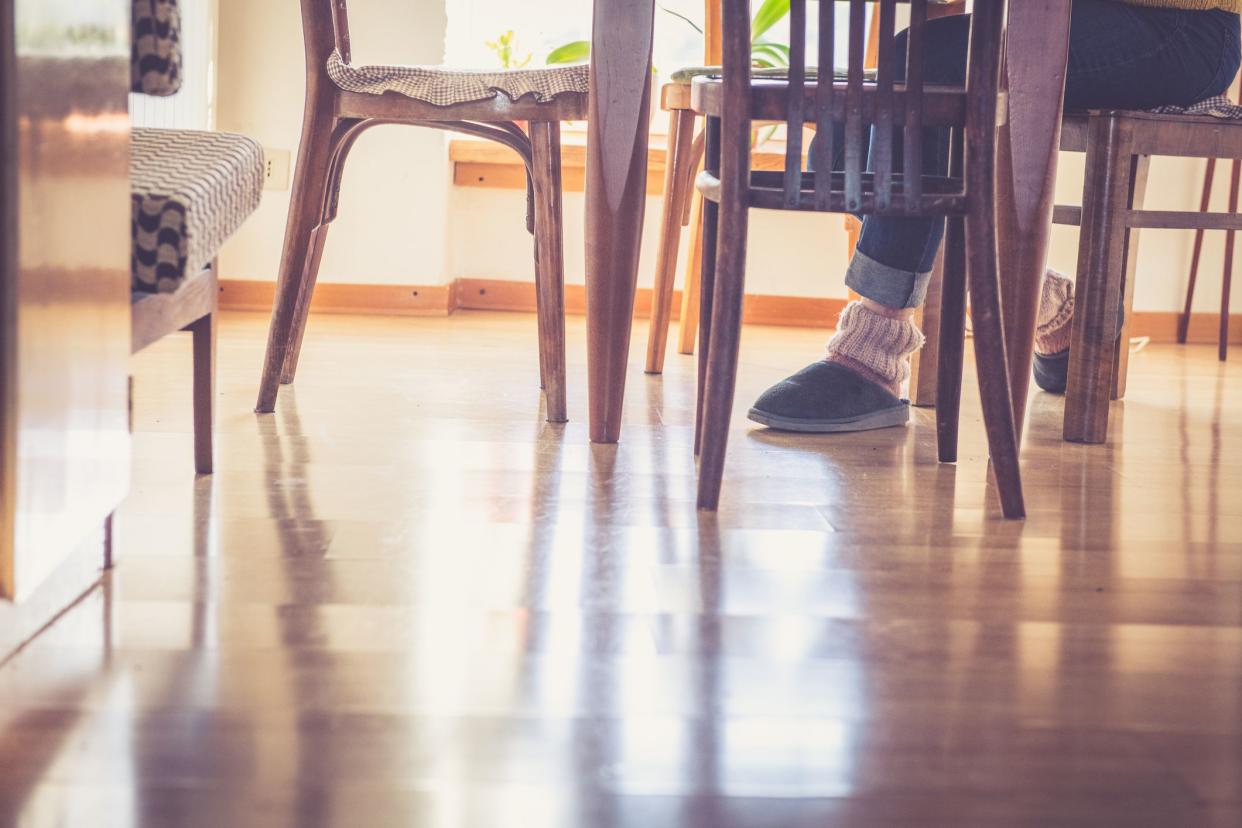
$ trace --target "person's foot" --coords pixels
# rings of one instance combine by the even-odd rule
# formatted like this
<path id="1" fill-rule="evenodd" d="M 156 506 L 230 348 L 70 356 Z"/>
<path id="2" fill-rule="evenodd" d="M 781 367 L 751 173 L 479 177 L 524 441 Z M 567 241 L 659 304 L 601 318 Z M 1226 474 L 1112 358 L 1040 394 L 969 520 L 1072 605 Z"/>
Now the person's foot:
<path id="1" fill-rule="evenodd" d="M 1059 394 L 1066 392 L 1071 332 L 1074 304 L 1074 284 L 1067 277 L 1053 270 L 1048 270 L 1044 279 L 1037 321 L 1033 374 L 1037 386 L 1047 392 Z"/>
<path id="2" fill-rule="evenodd" d="M 1038 387 L 1044 391 L 1055 394 L 1062 394 L 1066 391 L 1069 359 L 1069 349 L 1058 354 L 1046 355 L 1035 352 L 1033 364 L 1033 377 Z"/>
<path id="3" fill-rule="evenodd" d="M 762 395 L 749 412 L 751 420 L 772 428 L 791 431 L 821 433 L 857 431 L 905 425 L 909 420 L 909 402 L 898 397 L 910 375 L 909 355 L 923 345 L 923 337 L 906 309 L 893 309 L 865 300 L 849 303 L 841 314 L 836 332 L 827 344 L 825 358 L 777 384 Z"/>
<path id="4" fill-rule="evenodd" d="M 910 402 L 898 398 L 888 390 L 864 378 L 849 368 L 834 362 L 818 361 L 777 384 L 760 396 L 748 413 L 749 420 L 775 429 L 808 433 L 826 433 L 858 431 L 905 425 L 909 420 Z"/>

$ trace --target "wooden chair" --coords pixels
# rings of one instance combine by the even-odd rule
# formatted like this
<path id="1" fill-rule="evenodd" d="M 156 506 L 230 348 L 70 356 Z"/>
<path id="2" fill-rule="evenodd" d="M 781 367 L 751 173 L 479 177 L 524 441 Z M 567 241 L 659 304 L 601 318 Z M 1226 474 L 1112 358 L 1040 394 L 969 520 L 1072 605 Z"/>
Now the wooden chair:
<path id="1" fill-rule="evenodd" d="M 346 0 L 300 0 L 306 63 L 305 111 L 267 348 L 256 409 L 260 414 L 273 412 L 279 384 L 293 382 L 317 274 L 329 226 L 336 216 L 345 160 L 360 134 L 378 125 L 406 125 L 456 131 L 496 141 L 517 151 L 526 164 L 528 176 L 528 229 L 534 233 L 539 330 L 540 375 L 550 423 L 566 421 L 560 139 L 560 121 L 586 119 L 589 69 L 585 66 L 489 73 L 462 72 L 438 68 L 403 66 L 358 66 L 352 65 Z"/>
<path id="2" fill-rule="evenodd" d="M 957 399 L 960 386 L 967 272 L 973 311 L 976 358 L 985 423 L 1003 513 L 1012 519 L 1025 515 L 1000 303 L 994 212 L 995 131 L 1004 4 L 977 3 L 972 21 L 968 79 L 965 88 L 924 85 L 922 61 L 928 0 L 912 0 L 907 81 L 894 83 L 896 0 L 880 0 L 879 74 L 873 83 L 865 79 L 865 0 L 819 2 L 818 66 L 834 66 L 836 2 L 849 2 L 847 81 L 810 84 L 805 78 L 807 0 L 791 0 L 791 71 L 786 81 L 751 81 L 748 1 L 725 0 L 722 20 L 724 59 L 722 78 L 696 80 L 693 90 L 693 109 L 707 116 L 706 171 L 699 178 L 699 188 L 706 198 L 700 329 L 700 375 L 696 449 L 700 453 L 698 507 L 711 510 L 718 506 L 736 378 L 750 208 L 904 216 L 927 215 L 949 217 L 941 326 L 941 404 L 937 410 L 941 460 L 956 460 L 958 413 Z M 922 128 L 955 128 L 962 152 L 947 175 L 905 175 L 894 168 L 893 131 L 902 128 L 906 169 L 922 170 Z M 784 172 L 750 172 L 751 120 L 785 120 L 789 138 Z M 815 173 L 802 172 L 802 127 L 808 120 L 816 123 Z M 833 171 L 833 125 L 844 125 L 844 170 Z M 862 127 L 874 123 L 873 172 L 867 172 Z"/>
<path id="3" fill-rule="evenodd" d="M 186 330 L 193 336 L 193 388 L 195 469 L 202 475 L 213 471 L 212 432 L 213 428 L 216 323 L 218 283 L 215 259 L 221 246 L 258 206 L 264 183 L 262 147 L 249 138 L 234 134 L 161 129 L 134 129 L 131 136 L 132 250 L 131 352 L 135 354 L 171 333 Z"/>
<path id="4" fill-rule="evenodd" d="M 697 327 L 698 299 L 698 275 L 701 268 L 701 248 L 703 200 L 695 195 L 694 178 L 702 163 L 704 148 L 704 134 L 694 135 L 698 116 L 691 107 L 692 80 L 701 73 L 691 69 L 675 74 L 661 89 L 661 107 L 670 117 L 662 211 L 645 370 L 653 374 L 662 373 L 666 354 L 675 276 L 681 239 L 681 227 L 691 226 L 690 253 L 685 272 L 680 319 L 679 353 L 692 354 Z M 717 67 L 721 64 L 720 0 L 705 0 L 704 61 L 707 66 Z"/>
<path id="5" fill-rule="evenodd" d="M 1222 278 L 1221 310 L 1219 324 L 1218 357 L 1221 362 L 1226 361 L 1228 352 L 1230 299 L 1234 252 L 1235 232 L 1231 230 L 1226 232 L 1226 239 Z M 1179 344 L 1185 344 L 1187 339 L 1205 231 L 1203 226 L 1196 229 L 1184 309 L 1178 321 L 1177 337 Z M 1215 177 L 1216 159 L 1210 158 L 1206 161 L 1203 187 L 1199 213 L 1208 213 Z M 1229 211 L 1234 214 L 1238 211 L 1239 187 L 1242 182 L 1242 159 L 1234 158 L 1231 165 L 1231 180 L 1229 194 Z M 1242 89 L 1234 93 L 1233 100 L 1242 102 Z M 1235 78 L 1234 85 L 1236 90 L 1239 80 Z"/>
<path id="6" fill-rule="evenodd" d="M 1232 188 L 1229 212 L 1185 211 L 1170 211 L 1142 209 L 1150 156 L 1242 159 L 1242 123 L 1201 115 L 1161 115 L 1143 112 L 1103 111 L 1064 119 L 1061 150 L 1087 153 L 1082 208 L 1058 206 L 1054 212 L 1054 222 L 1081 226 L 1064 427 L 1066 441 L 1100 444 L 1107 439 L 1109 402 L 1124 397 L 1139 233 L 1142 228 L 1228 230 L 1230 234 L 1242 228 L 1242 216 L 1237 215 L 1237 187 Z M 1229 291 L 1226 283 L 1223 300 L 1221 351 L 1227 341 Z M 1124 304 L 1124 322 L 1118 327 L 1118 308 Z"/>

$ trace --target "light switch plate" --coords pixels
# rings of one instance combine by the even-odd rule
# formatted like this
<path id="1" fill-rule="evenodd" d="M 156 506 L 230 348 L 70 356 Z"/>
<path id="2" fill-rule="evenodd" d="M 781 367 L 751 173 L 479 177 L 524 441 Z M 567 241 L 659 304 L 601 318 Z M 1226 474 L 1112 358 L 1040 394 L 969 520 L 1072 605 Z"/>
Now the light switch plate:
<path id="1" fill-rule="evenodd" d="M 285 190 L 289 188 L 290 166 L 290 152 L 287 150 L 264 147 L 264 190 Z"/>

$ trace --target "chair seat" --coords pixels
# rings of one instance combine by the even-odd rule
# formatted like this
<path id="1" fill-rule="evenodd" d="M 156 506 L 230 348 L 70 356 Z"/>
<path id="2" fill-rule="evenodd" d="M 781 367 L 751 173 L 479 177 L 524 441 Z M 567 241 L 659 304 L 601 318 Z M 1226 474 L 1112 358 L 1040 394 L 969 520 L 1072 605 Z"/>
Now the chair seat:
<path id="1" fill-rule="evenodd" d="M 524 70 L 491 72 L 454 70 L 436 67 L 393 65 L 368 65 L 356 66 L 346 63 L 336 50 L 330 56 L 326 67 L 329 78 L 341 89 L 348 92 L 376 95 L 393 92 L 418 101 L 438 106 L 449 106 L 493 99 L 502 94 L 514 102 L 531 95 L 539 102 L 549 102 L 561 95 L 570 94 L 586 95 L 589 91 L 589 66 L 580 65 Z"/>
<path id="2" fill-rule="evenodd" d="M 966 122 L 966 94 L 960 87 L 926 85 L 923 92 L 922 125 L 927 126 L 959 126 Z M 751 117 L 757 121 L 784 121 L 787 116 L 789 82 L 784 79 L 787 73 L 779 78 L 754 77 L 751 86 Z M 718 77 L 698 77 L 693 82 L 692 107 L 697 113 L 719 118 L 723 108 L 723 84 Z M 874 117 L 878 96 L 875 84 L 867 84 L 862 87 L 861 122 L 870 123 Z M 834 121 L 845 122 L 847 84 L 838 81 L 834 86 Z M 906 88 L 899 84 L 893 89 L 895 126 L 904 126 L 906 109 Z M 814 124 L 814 117 L 818 84 L 809 78 L 804 87 L 804 111 L 810 124 Z"/>
<path id="3" fill-rule="evenodd" d="M 132 284 L 134 292 L 175 292 L 188 277 L 196 275 L 217 255 L 222 245 L 260 204 L 264 175 L 263 149 L 254 141 L 244 136 L 225 133 L 156 129 L 133 129 L 131 142 Z"/>

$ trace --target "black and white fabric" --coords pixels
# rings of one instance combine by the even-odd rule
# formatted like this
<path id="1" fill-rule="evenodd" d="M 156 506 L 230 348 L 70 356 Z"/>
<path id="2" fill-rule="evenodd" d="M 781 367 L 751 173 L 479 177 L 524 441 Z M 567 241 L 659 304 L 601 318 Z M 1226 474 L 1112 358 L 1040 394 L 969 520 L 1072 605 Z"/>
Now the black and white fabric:
<path id="1" fill-rule="evenodd" d="M 1158 107 L 1150 111 L 1159 114 L 1172 114 L 1208 116 L 1224 120 L 1242 120 L 1242 105 L 1236 104 L 1224 95 L 1218 95 L 1187 107 L 1171 106 Z"/>
<path id="2" fill-rule="evenodd" d="M 181 88 L 182 52 L 180 38 L 180 14 L 177 0 L 132 0 L 131 58 L 131 91 L 156 96 L 171 96 Z"/>
<path id="3" fill-rule="evenodd" d="M 137 292 L 174 292 L 185 279 L 201 271 L 218 253 L 221 246 L 260 204 L 264 174 L 263 148 L 247 137 L 226 133 L 137 128 L 132 131 L 131 150 L 132 230 L 132 289 Z"/>
<path id="4" fill-rule="evenodd" d="M 577 65 L 541 69 L 486 72 L 465 71 L 422 66 L 378 65 L 354 66 L 346 63 L 335 50 L 329 57 L 326 68 L 330 78 L 342 91 L 378 95 L 388 92 L 394 92 L 415 100 L 439 106 L 449 106 L 493 99 L 502 93 L 514 102 L 528 95 L 541 102 L 549 102 L 564 94 L 587 94 L 589 90 L 589 66 Z"/>

